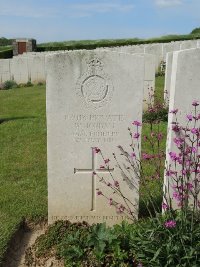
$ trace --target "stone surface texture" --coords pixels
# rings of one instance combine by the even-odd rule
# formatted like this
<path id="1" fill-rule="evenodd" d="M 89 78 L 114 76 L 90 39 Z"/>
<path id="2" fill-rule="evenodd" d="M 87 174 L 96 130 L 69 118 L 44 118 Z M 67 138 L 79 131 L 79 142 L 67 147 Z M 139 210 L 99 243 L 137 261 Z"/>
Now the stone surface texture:
<path id="1" fill-rule="evenodd" d="M 195 100 L 200 101 L 200 64 L 200 49 L 190 49 L 192 50 L 187 50 L 175 52 L 173 56 L 172 73 L 170 89 L 170 93 L 169 110 L 171 111 L 178 108 L 177 118 L 180 126 L 186 126 L 188 120 L 185 115 L 191 114 L 192 109 L 192 102 Z M 173 163 L 170 158 L 169 152 L 178 152 L 173 140 L 177 137 L 171 129 L 173 120 L 175 122 L 175 115 L 170 112 L 168 120 L 168 131 L 166 151 L 166 158 L 168 166 Z M 164 190 L 168 191 L 168 185 L 170 194 L 172 197 L 172 189 L 173 181 L 166 177 L 165 176 L 164 183 Z M 176 202 L 174 199 L 172 204 L 176 206 Z M 197 112 L 200 113 L 199 106 Z"/>
<path id="2" fill-rule="evenodd" d="M 166 66 L 165 77 L 164 94 L 164 98 L 165 104 L 168 106 L 169 105 L 170 93 L 171 80 L 172 74 L 172 68 L 173 56 L 174 52 L 169 52 L 168 54 L 167 52 L 166 61 Z"/>
<path id="3" fill-rule="evenodd" d="M 10 70 L 10 59 L 0 59 L 0 83 L 2 83 L 6 81 L 11 79 Z"/>
<path id="4" fill-rule="evenodd" d="M 99 147 L 102 151 L 105 158 L 113 159 L 112 153 L 116 152 L 119 157 L 118 145 L 124 145 L 128 150 L 130 141 L 130 137 L 127 129 L 133 120 L 141 121 L 144 79 L 144 57 L 140 56 L 114 52 L 98 51 L 76 51 L 72 52 L 55 54 L 46 57 L 47 75 L 47 96 L 48 160 L 48 223 L 61 219 L 67 219 L 71 221 L 86 221 L 90 223 L 96 223 L 105 221 L 109 226 L 121 222 L 126 217 L 121 214 L 116 214 L 116 209 L 108 204 L 108 200 L 101 196 L 97 196 L 97 188 L 109 197 L 112 197 L 112 189 L 100 182 L 98 177 L 93 172 L 97 173 L 108 182 L 113 182 L 109 170 L 100 168 L 104 163 L 100 153 L 95 153 L 93 147 Z M 138 179 L 133 180 L 134 188 L 129 181 L 122 181 L 120 171 L 112 160 L 109 167 L 112 174 L 119 182 L 123 192 L 136 206 L 135 214 L 137 218 L 138 190 Z"/>
<path id="5" fill-rule="evenodd" d="M 11 75 L 12 80 L 16 81 L 16 83 L 27 83 L 29 79 L 28 64 L 28 62 L 27 57 L 23 56 L 25 57 L 18 56 L 20 57 L 14 57 L 11 61 L 10 63 Z"/>

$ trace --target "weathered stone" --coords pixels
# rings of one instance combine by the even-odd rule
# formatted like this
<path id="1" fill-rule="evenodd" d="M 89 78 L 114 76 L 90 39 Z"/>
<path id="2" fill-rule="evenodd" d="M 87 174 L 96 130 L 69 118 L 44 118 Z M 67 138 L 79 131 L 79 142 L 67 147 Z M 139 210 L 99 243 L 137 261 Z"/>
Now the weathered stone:
<path id="1" fill-rule="evenodd" d="M 0 59 L 0 83 L 2 83 L 8 80 L 11 80 L 10 69 L 10 59 Z"/>
<path id="2" fill-rule="evenodd" d="M 117 146 L 122 145 L 129 147 L 130 139 L 127 128 L 133 120 L 142 120 L 142 111 L 144 72 L 144 57 L 136 55 L 106 51 L 75 51 L 46 56 L 47 80 L 47 102 L 48 156 L 48 219 L 50 223 L 60 219 L 67 219 L 71 221 L 80 221 L 84 220 L 90 223 L 105 222 L 109 225 L 121 222 L 126 216 L 116 213 L 115 207 L 108 205 L 108 200 L 101 196 L 96 198 L 96 188 L 112 198 L 112 190 L 103 184 L 94 173 L 98 173 L 108 182 L 113 182 L 108 170 L 99 168 L 104 163 L 100 154 L 94 153 L 94 147 L 99 147 L 102 151 L 106 158 L 112 158 L 112 153 L 118 151 Z M 119 182 L 123 192 L 135 205 L 135 215 L 137 219 L 138 197 L 138 178 L 133 177 L 134 187 L 122 180 L 120 171 L 111 160 L 110 171 Z"/>
<path id="3" fill-rule="evenodd" d="M 145 49 L 145 53 L 148 54 L 156 55 L 155 56 L 156 59 L 155 64 L 156 69 L 157 71 L 159 67 L 162 59 L 163 59 L 163 44 L 152 44 L 150 45 L 146 45 Z"/>
<path id="4" fill-rule="evenodd" d="M 46 81 L 45 68 L 45 55 L 40 53 L 35 55 L 30 55 L 26 58 L 28 58 L 28 65 L 30 81 L 33 83 L 44 82 Z"/>
<path id="5" fill-rule="evenodd" d="M 164 101 L 167 107 L 169 105 L 170 93 L 171 80 L 172 74 L 172 68 L 173 56 L 174 52 L 169 52 L 168 54 L 167 52 L 166 61 L 166 65 L 165 78 L 164 95 Z"/>
<path id="6" fill-rule="evenodd" d="M 28 62 L 27 57 L 23 56 L 18 56 L 20 57 L 14 57 L 10 62 L 11 76 L 14 81 L 19 84 L 22 83 L 27 83 L 29 80 L 30 79 L 28 69 Z"/>
<path id="7" fill-rule="evenodd" d="M 192 102 L 195 100 L 200 102 L 200 74 L 200 49 L 192 49 L 176 52 L 174 52 L 173 57 L 172 69 L 171 73 L 172 73 L 170 88 L 170 93 L 169 110 L 172 111 L 178 108 L 177 118 L 179 125 L 184 127 L 188 124 L 188 119 L 186 116 L 192 112 Z M 169 167 L 171 164 L 171 169 L 175 170 L 174 169 L 174 163 L 170 157 L 170 152 L 178 153 L 179 151 L 174 142 L 174 137 L 179 138 L 183 136 L 183 131 L 178 132 L 174 132 L 171 130 L 172 124 L 175 120 L 175 114 L 171 113 L 170 112 L 168 120 L 168 131 L 166 153 L 167 166 Z M 176 184 L 172 178 L 165 176 L 164 183 L 164 190 L 169 193 L 170 196 L 173 197 L 173 191 L 172 186 Z M 177 202 L 172 198 L 172 203 L 174 207 L 177 207 Z M 178 163 L 176 171 L 180 171 L 180 166 Z M 198 106 L 197 114 L 200 114 L 200 110 Z M 187 145 L 191 145 L 188 140 Z M 191 179 L 193 179 L 193 174 L 191 174 Z M 192 199 L 191 195 L 189 201 L 191 201 Z M 199 124 L 199 120 L 197 123 Z"/>

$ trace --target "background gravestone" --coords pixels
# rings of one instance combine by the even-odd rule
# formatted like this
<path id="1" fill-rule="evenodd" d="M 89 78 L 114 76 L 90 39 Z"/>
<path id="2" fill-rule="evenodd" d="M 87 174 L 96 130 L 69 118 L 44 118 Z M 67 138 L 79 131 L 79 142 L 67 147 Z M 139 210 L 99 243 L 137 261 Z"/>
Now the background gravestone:
<path id="1" fill-rule="evenodd" d="M 80 221 L 84 220 L 90 223 L 105 222 L 110 225 L 118 223 L 125 219 L 125 215 L 117 214 L 114 207 L 108 205 L 108 200 L 102 197 L 96 197 L 96 188 L 110 195 L 110 188 L 99 182 L 93 172 L 99 172 L 108 181 L 113 182 L 107 170 L 99 169 L 103 161 L 100 155 L 93 153 L 93 147 L 100 147 L 107 158 L 112 158 L 112 153 L 118 151 L 117 146 L 122 145 L 129 146 L 131 140 L 127 129 L 133 120 L 142 120 L 143 84 L 144 80 L 144 57 L 114 52 L 98 51 L 73 51 L 75 52 L 62 53 L 46 56 L 47 80 L 47 126 L 48 132 L 47 136 L 48 142 L 48 219 L 49 223 L 62 219 L 67 219 L 71 221 Z M 111 172 L 122 186 L 122 192 L 136 204 L 135 216 L 137 217 L 138 193 L 138 182 L 136 178 L 135 185 L 136 189 L 129 187 L 128 183 L 122 182 L 121 174 L 112 161 L 110 167 L 115 169 Z"/>
<path id="2" fill-rule="evenodd" d="M 192 108 L 192 102 L 195 100 L 200 101 L 200 49 L 192 49 L 190 50 L 179 51 L 173 53 L 172 74 L 170 88 L 170 92 L 169 111 L 176 109 L 178 109 L 177 118 L 180 126 L 186 126 L 188 120 L 185 115 L 191 114 Z M 171 131 L 172 123 L 175 119 L 175 115 L 170 112 L 168 120 L 168 130 L 166 151 L 166 155 L 167 165 L 169 166 L 172 162 L 169 155 L 169 152 L 179 152 L 175 145 L 173 141 L 175 137 L 174 132 Z M 165 176 L 164 181 L 164 187 L 167 192 L 168 185 L 171 198 L 172 196 L 172 189 L 173 181 L 168 179 L 170 178 Z M 176 205 L 176 201 L 173 201 L 173 205 Z M 199 114 L 200 113 L 200 109 L 198 109 Z"/>
<path id="3" fill-rule="evenodd" d="M 11 80 L 10 69 L 10 59 L 0 59 L 0 83 L 2 83 L 6 81 Z"/>
<path id="4" fill-rule="evenodd" d="M 28 64 L 27 57 L 23 56 L 15 56 L 17 57 L 13 57 L 13 58 L 10 62 L 11 72 L 11 76 L 13 80 L 17 83 L 27 83 L 29 80 Z"/>
<path id="5" fill-rule="evenodd" d="M 164 100 L 167 107 L 169 104 L 170 94 L 170 90 L 172 74 L 172 65 L 174 52 L 169 52 L 168 54 L 167 52 L 166 61 L 166 66 L 165 77 L 164 94 Z"/>
<path id="6" fill-rule="evenodd" d="M 146 45 L 145 49 L 145 53 L 150 54 L 156 55 L 155 56 L 155 70 L 157 71 L 163 58 L 163 45 L 162 43 L 160 44 L 152 44 Z"/>
<path id="7" fill-rule="evenodd" d="M 45 55 L 39 53 L 35 55 L 28 55 L 27 57 L 28 61 L 28 65 L 30 81 L 33 83 L 44 82 L 46 81 L 45 68 Z"/>
<path id="8" fill-rule="evenodd" d="M 163 46 L 163 60 L 166 61 L 167 61 L 167 54 L 170 52 L 178 51 L 180 50 L 180 46 L 181 42 L 175 41 L 177 42 L 164 43 Z"/>

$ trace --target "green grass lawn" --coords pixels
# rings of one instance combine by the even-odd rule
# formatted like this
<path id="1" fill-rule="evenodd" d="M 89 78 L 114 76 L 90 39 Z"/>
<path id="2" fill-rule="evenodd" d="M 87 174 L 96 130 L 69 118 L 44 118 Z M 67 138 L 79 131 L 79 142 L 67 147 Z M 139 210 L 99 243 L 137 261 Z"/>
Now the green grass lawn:
<path id="1" fill-rule="evenodd" d="M 12 48 L 12 46 L 0 46 L 0 51 L 2 51 L 7 50 Z"/>
<path id="2" fill-rule="evenodd" d="M 162 76 L 158 76 L 157 78 L 156 76 L 155 86 L 156 90 L 155 95 L 155 103 L 156 101 L 159 102 L 163 102 L 164 100 L 164 79 L 166 79 Z"/>
<path id="3" fill-rule="evenodd" d="M 0 260 L 5 252 L 9 240 L 23 218 L 34 221 L 41 220 L 47 217 L 47 197 L 46 142 L 46 128 L 45 105 L 45 86 L 34 86 L 0 91 L 0 125 L 0 215 Z M 163 89 L 164 77 L 157 78 L 157 94 L 162 94 Z M 144 125 L 143 130 L 143 135 L 150 131 L 149 126 Z M 161 131 L 166 134 L 166 123 L 162 123 L 161 127 Z M 162 143 L 163 150 L 165 145 L 165 139 Z M 147 147 L 142 149 L 151 149 Z"/>
<path id="4" fill-rule="evenodd" d="M 35 86 L 26 88 L 18 88 L 5 91 L 0 91 L 0 119 L 5 121 L 0 124 L 0 213 L 0 259 L 5 249 L 8 241 L 20 222 L 24 218 L 31 220 L 37 220 L 47 216 L 47 190 L 46 167 L 46 129 L 45 106 L 45 86 Z"/>

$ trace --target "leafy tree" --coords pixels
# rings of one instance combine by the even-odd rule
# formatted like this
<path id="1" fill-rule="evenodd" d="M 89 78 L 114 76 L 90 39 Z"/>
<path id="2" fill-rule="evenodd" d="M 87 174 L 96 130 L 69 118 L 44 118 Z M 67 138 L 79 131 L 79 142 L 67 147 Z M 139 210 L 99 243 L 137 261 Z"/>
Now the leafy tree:
<path id="1" fill-rule="evenodd" d="M 196 28 L 192 30 L 191 34 L 200 34 L 200 27 L 198 28 Z"/>

